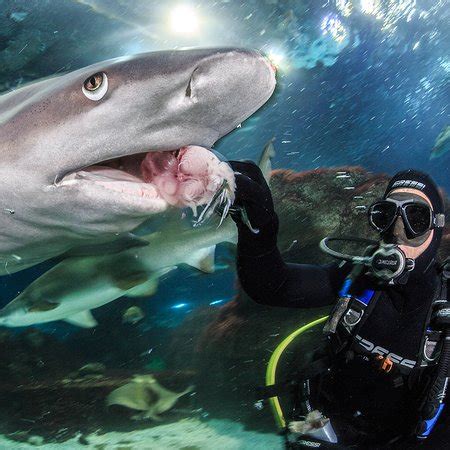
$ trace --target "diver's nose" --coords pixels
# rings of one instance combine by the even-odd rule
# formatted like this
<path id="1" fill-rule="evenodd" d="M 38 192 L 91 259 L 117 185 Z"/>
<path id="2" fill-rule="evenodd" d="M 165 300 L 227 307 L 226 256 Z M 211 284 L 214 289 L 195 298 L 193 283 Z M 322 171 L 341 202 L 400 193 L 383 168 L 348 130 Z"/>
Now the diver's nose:
<path id="1" fill-rule="evenodd" d="M 393 236 L 397 238 L 405 238 L 405 229 L 402 217 L 399 215 L 396 219 L 394 224 L 393 231 Z"/>

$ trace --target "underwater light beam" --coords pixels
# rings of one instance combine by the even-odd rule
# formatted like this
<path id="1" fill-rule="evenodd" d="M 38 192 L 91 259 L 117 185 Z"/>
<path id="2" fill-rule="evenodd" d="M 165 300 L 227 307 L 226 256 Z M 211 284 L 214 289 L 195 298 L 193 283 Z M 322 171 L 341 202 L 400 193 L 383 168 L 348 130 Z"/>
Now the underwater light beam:
<path id="1" fill-rule="evenodd" d="M 286 60 L 285 55 L 282 51 L 273 49 L 269 49 L 271 50 L 266 50 L 266 55 L 269 60 L 274 68 L 278 70 L 283 66 L 286 68 L 287 64 Z"/>
<path id="2" fill-rule="evenodd" d="M 343 43 L 346 38 L 348 34 L 346 29 L 342 23 L 339 18 L 331 15 L 328 15 L 322 20 L 321 27 L 323 34 L 330 34 L 333 39 L 339 44 Z"/>
<path id="3" fill-rule="evenodd" d="M 378 12 L 380 7 L 379 2 L 378 0 L 361 0 L 361 8 L 363 13 L 371 15 L 377 15 Z"/>

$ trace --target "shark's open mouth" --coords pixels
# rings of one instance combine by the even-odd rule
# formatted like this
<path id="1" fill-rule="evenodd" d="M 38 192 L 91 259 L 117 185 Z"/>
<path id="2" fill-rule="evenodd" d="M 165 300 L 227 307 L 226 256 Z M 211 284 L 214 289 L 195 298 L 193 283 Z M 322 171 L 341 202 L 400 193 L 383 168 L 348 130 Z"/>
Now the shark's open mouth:
<path id="1" fill-rule="evenodd" d="M 200 146 L 189 145 L 172 151 L 152 151 L 126 156 L 103 162 L 82 169 L 72 173 L 63 178 L 59 184 L 64 185 L 86 181 L 126 196 L 139 197 L 146 200 L 156 202 L 179 207 L 191 207 L 196 215 L 198 206 L 207 205 L 208 210 L 214 209 L 219 203 L 224 203 L 227 211 L 234 199 L 234 175 L 232 170 L 226 162 L 220 160 L 212 151 Z"/>

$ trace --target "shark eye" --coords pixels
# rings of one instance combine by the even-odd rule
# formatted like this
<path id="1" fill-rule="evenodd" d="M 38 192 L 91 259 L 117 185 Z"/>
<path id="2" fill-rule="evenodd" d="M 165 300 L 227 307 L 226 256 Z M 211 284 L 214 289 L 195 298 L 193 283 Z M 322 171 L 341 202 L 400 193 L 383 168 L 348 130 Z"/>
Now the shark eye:
<path id="1" fill-rule="evenodd" d="M 103 98 L 106 93 L 108 89 L 108 80 L 106 74 L 103 72 L 99 72 L 92 75 L 84 81 L 82 88 L 83 93 L 89 100 L 97 101 Z"/>

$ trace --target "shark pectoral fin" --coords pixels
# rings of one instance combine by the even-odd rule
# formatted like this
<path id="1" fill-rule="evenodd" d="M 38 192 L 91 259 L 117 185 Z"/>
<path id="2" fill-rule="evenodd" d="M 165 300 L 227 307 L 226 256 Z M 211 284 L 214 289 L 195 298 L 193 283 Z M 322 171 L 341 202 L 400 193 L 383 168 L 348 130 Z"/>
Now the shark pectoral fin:
<path id="1" fill-rule="evenodd" d="M 172 266 L 174 267 L 169 267 L 158 271 L 154 273 L 149 277 L 147 281 L 139 285 L 134 287 L 127 291 L 124 295 L 127 297 L 133 297 L 131 298 L 140 297 L 146 297 L 154 295 L 156 293 L 159 283 L 159 279 L 164 275 L 172 270 L 176 268 L 176 266 Z"/>
<path id="2" fill-rule="evenodd" d="M 65 253 L 63 257 L 80 257 L 111 254 L 114 254 L 131 248 L 148 246 L 149 242 L 142 238 L 130 233 L 129 233 L 118 236 L 114 241 L 97 244 L 94 243 L 73 248 Z"/>
<path id="3" fill-rule="evenodd" d="M 124 294 L 127 297 L 145 297 L 154 295 L 156 293 L 158 286 L 158 279 L 150 279 L 150 280 L 132 288 Z"/>
<path id="4" fill-rule="evenodd" d="M 185 263 L 203 272 L 209 273 L 213 273 L 215 269 L 214 264 L 215 254 L 215 250 L 216 246 L 214 245 L 209 247 L 198 250 L 192 253 L 184 261 Z"/>
<path id="5" fill-rule="evenodd" d="M 45 300 L 41 300 L 38 302 L 34 303 L 28 308 L 28 312 L 43 312 L 50 311 L 58 307 L 60 303 L 56 303 Z"/>
<path id="6" fill-rule="evenodd" d="M 92 314 L 89 309 L 63 319 L 65 321 L 73 325 L 78 326 L 84 328 L 91 328 L 97 326 L 98 324 L 96 320 L 92 315 Z"/>

